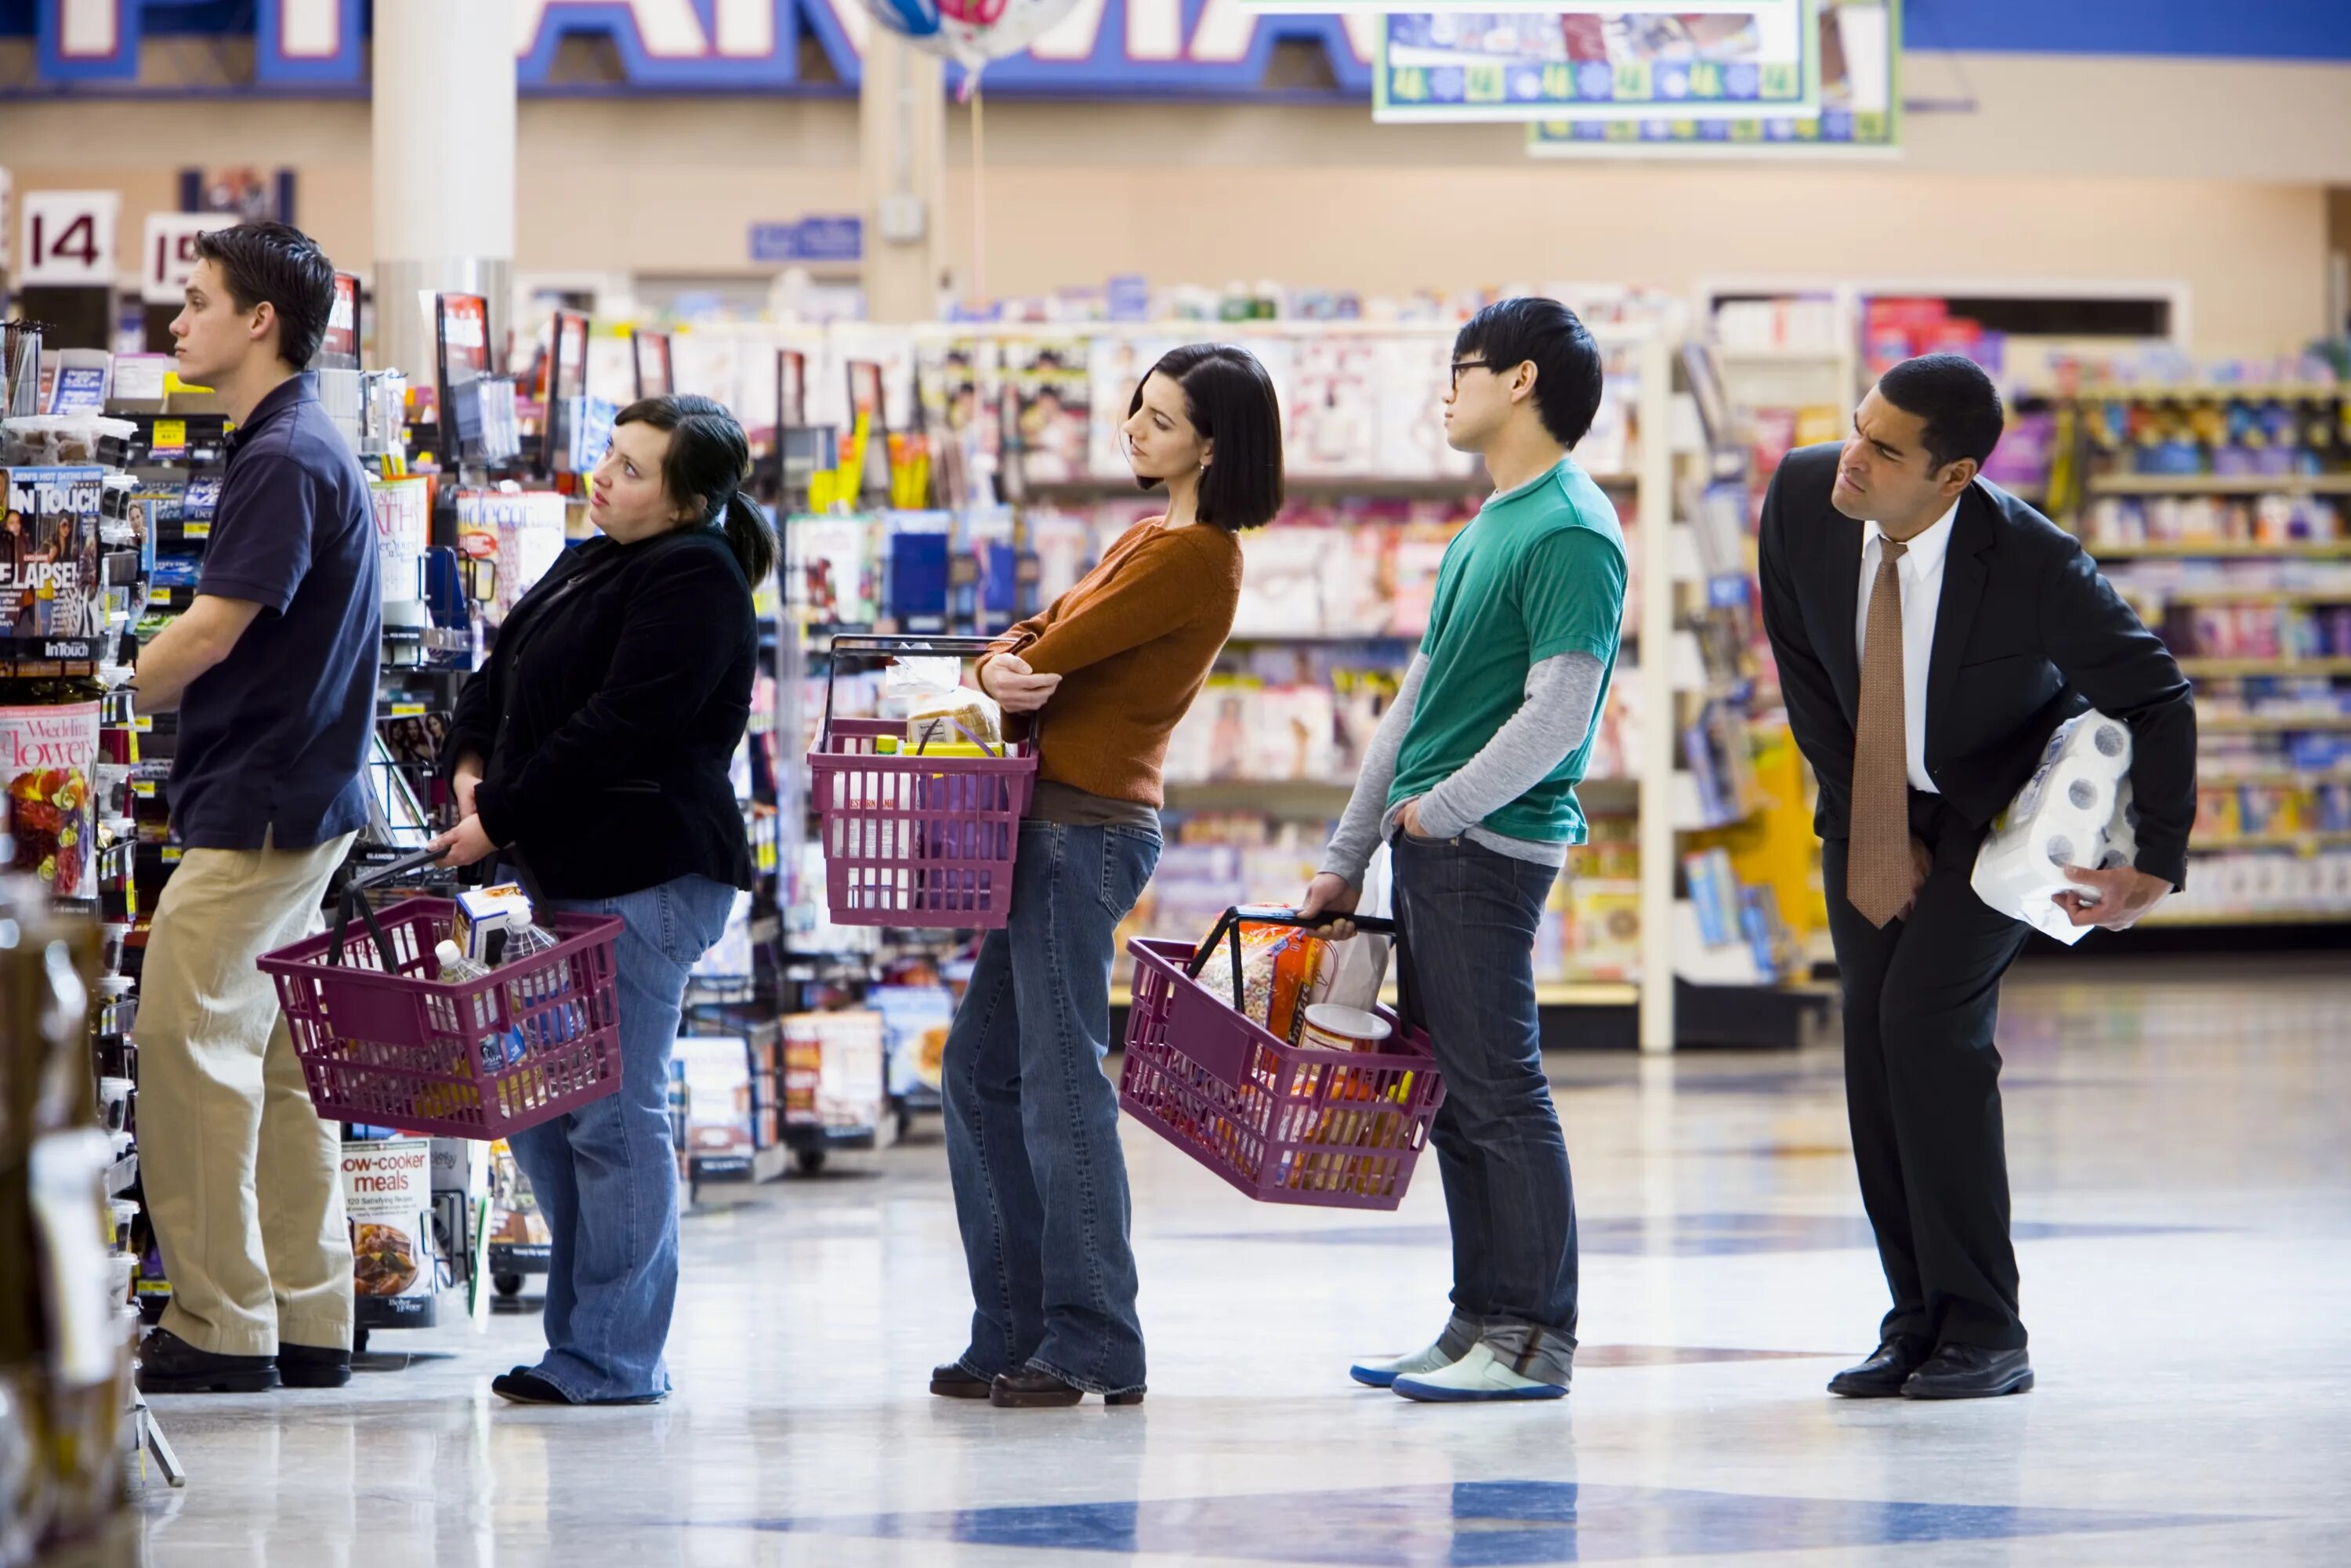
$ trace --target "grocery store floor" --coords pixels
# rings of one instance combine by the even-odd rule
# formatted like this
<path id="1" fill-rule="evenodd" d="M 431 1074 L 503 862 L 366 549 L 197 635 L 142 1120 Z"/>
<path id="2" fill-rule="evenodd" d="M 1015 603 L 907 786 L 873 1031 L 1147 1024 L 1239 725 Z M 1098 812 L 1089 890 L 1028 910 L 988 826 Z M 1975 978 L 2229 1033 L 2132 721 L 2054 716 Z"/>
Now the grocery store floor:
<path id="1" fill-rule="evenodd" d="M 1348 1356 L 1424 1342 L 1444 1316 L 1444 1218 L 1432 1170 L 1395 1216 L 1255 1207 L 1129 1124 L 1154 1386 L 1142 1409 L 1008 1413 L 927 1396 L 926 1368 L 959 1349 L 967 1299 L 935 1123 L 903 1147 L 690 1218 L 672 1401 L 651 1410 L 515 1410 L 488 1394 L 489 1376 L 536 1352 L 534 1319 L 378 1340 L 455 1356 L 359 1379 L 349 1392 L 158 1402 L 193 1479 L 184 1492 L 143 1486 L 148 1561 L 162 1566 L 460 1564 L 472 1568 L 795 1564 L 1528 1564 L 1642 1562 L 1834 1564 L 2342 1563 L 2351 1509 L 2351 967 L 2101 963 L 2075 957 L 2020 971 L 2002 1027 L 2018 1229 L 2040 1389 L 2005 1401 L 1952 1405 L 1834 1401 L 1822 1381 L 1870 1345 L 1884 1291 L 1856 1201 L 1834 1056 L 1562 1057 L 1555 1061 L 1584 1219 L 1583 1353 L 1563 1406 L 1420 1407 L 1347 1382 Z"/>

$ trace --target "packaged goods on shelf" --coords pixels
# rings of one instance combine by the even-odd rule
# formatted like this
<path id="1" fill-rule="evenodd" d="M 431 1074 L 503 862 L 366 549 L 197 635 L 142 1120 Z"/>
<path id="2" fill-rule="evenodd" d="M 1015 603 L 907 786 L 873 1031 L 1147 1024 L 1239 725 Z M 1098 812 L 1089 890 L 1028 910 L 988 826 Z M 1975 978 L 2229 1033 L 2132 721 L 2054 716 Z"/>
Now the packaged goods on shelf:
<path id="1" fill-rule="evenodd" d="M 2222 497 L 2201 495 L 2095 497 L 2083 515 L 2082 538 L 2094 554 L 2101 546 L 2162 544 L 2291 545 L 2335 542 L 2345 538 L 2341 502 L 2324 496 L 2276 494 L 2250 497 Z"/>
<path id="2" fill-rule="evenodd" d="M 389 1137 L 346 1141 L 342 1146 L 341 1176 L 346 1207 L 351 1225 L 356 1288 L 363 1327 L 425 1326 L 434 1322 L 437 1260 L 433 1244 L 431 1140 L 422 1138 Z"/>
<path id="3" fill-rule="evenodd" d="M 568 497 L 552 491 L 459 489 L 456 495 L 459 554 L 468 560 L 493 564 L 496 577 L 485 606 L 485 619 L 492 625 L 501 623 L 525 591 L 551 567 L 565 547 Z"/>
<path id="4" fill-rule="evenodd" d="M 673 1043 L 673 1059 L 685 1086 L 687 1108 L 686 1155 L 708 1175 L 730 1174 L 729 1162 L 747 1171 L 759 1144 L 755 1135 L 755 1102 L 750 1044 L 745 1038 L 683 1035 Z"/>
<path id="5" fill-rule="evenodd" d="M 784 1075 L 782 1104 L 786 1124 L 832 1130 L 870 1129 L 879 1125 L 886 1090 L 882 1014 L 871 1009 L 850 1009 L 837 1011 L 788 1014 L 782 1020 Z"/>
<path id="6" fill-rule="evenodd" d="M 954 1017 L 955 997 L 944 984 L 921 985 L 878 985 L 868 990 L 867 1001 L 881 1016 L 890 1094 L 903 1098 L 918 1094 L 935 1096 L 943 1091 L 943 1061 L 947 1034 Z"/>

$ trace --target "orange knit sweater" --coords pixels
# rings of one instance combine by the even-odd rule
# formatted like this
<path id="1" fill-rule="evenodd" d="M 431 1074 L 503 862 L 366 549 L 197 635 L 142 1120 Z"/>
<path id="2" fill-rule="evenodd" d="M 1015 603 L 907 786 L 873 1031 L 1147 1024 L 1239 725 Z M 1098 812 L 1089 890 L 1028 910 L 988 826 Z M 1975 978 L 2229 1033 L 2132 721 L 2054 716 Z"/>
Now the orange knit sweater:
<path id="1" fill-rule="evenodd" d="M 1171 530 L 1156 517 L 1135 525 L 1115 542 L 1094 570 L 1040 614 L 1008 630 L 980 664 L 1000 653 L 1019 653 L 1036 672 L 1065 677 L 1045 706 L 1040 776 L 1092 794 L 1158 807 L 1163 803 L 1161 775 L 1170 734 L 1199 694 L 1232 626 L 1242 578 L 1242 557 L 1236 536 L 1221 527 L 1199 523 Z"/>

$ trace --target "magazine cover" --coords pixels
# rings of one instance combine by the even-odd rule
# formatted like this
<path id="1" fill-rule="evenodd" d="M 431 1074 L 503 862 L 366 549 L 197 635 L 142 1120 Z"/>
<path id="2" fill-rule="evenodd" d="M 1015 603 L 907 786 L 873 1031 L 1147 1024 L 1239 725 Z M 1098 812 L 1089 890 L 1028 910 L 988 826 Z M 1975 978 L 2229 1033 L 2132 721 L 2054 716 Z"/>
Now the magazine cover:
<path id="1" fill-rule="evenodd" d="M 1386 339 L 1379 341 L 1376 382 L 1380 392 L 1376 475 L 1397 479 L 1427 479 L 1470 475 L 1476 459 L 1452 450 L 1446 441 L 1444 400 L 1449 386 L 1451 343 L 1440 337 Z"/>
<path id="2" fill-rule="evenodd" d="M 103 629 L 103 603 L 99 586 L 100 518 L 105 469 L 94 466 L 21 467 L 0 471 L 0 489 L 5 489 L 5 512 L 0 512 L 0 635 L 20 638 L 97 638 Z"/>
<path id="3" fill-rule="evenodd" d="M 15 868 L 36 876 L 54 897 L 88 899 L 96 895 L 90 869 L 96 830 L 93 777 L 99 747 L 100 703 L 93 702 L 0 707 L 0 789 L 5 789 L 7 827 Z"/>
<path id="4" fill-rule="evenodd" d="M 432 1242 L 431 1140 L 402 1136 L 393 1139 L 345 1141 L 342 1149 L 342 1182 L 354 1255 L 355 1291 L 363 1302 L 361 1322 L 430 1325 L 437 1279 Z"/>
<path id="5" fill-rule="evenodd" d="M 1121 434 L 1139 385 L 1155 363 L 1182 341 L 1173 337 L 1102 337 L 1091 340 L 1088 363 L 1092 415 L 1088 465 L 1092 478 L 1116 481 L 1133 476 Z"/>
<path id="6" fill-rule="evenodd" d="M 1286 418 L 1290 433 L 1286 451 L 1287 468 L 1292 476 L 1343 477 L 1365 476 L 1377 471 L 1380 354 L 1376 340 L 1332 336 L 1298 344 Z"/>
<path id="7" fill-rule="evenodd" d="M 1004 352 L 1006 382 L 1012 391 L 1023 477 L 1031 484 L 1064 484 L 1088 477 L 1091 416 L 1090 344 L 1082 340 L 1035 340 L 1007 343 Z"/>

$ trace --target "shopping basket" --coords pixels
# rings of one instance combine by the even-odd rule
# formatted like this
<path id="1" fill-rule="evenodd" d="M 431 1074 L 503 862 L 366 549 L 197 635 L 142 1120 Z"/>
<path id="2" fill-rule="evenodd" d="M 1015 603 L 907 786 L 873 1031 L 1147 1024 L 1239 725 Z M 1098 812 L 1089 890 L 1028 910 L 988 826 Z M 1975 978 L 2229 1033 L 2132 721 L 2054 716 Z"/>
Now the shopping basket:
<path id="1" fill-rule="evenodd" d="M 1034 734 L 1026 745 L 1006 745 L 998 757 L 925 758 L 918 754 L 879 755 L 872 745 L 879 737 L 905 735 L 904 722 L 833 717 L 833 685 L 842 657 L 980 653 L 994 644 L 991 638 L 841 635 L 832 639 L 825 714 L 817 749 L 809 754 L 812 801 L 820 815 L 830 917 L 836 925 L 990 930 L 1008 922 L 1019 823 L 1030 802 L 1039 761 Z"/>
<path id="2" fill-rule="evenodd" d="M 365 890 L 433 862 L 432 852 L 423 852 L 345 881 L 334 929 L 264 956 L 258 967 L 274 978 L 313 1103 L 322 1118 L 476 1140 L 499 1139 L 616 1092 L 621 1082 L 613 945 L 624 924 L 618 918 L 540 911 L 537 919 L 559 940 L 554 947 L 469 981 L 435 981 L 437 944 L 451 937 L 455 904 L 443 898 L 410 898 L 377 914 Z"/>
<path id="3" fill-rule="evenodd" d="M 1333 918 L 1253 908 L 1229 910 L 1202 946 L 1139 938 L 1128 944 L 1136 966 L 1120 1090 L 1121 1107 L 1249 1197 L 1260 1201 L 1353 1208 L 1394 1209 L 1400 1204 L 1445 1092 L 1427 1036 L 1384 1008 L 1378 1011 L 1395 1030 L 1387 1051 L 1339 1051 L 1289 1045 L 1196 978 L 1223 942 L 1228 948 L 1235 998 L 1243 995 L 1239 929 L 1244 923 L 1312 927 Z M 1349 916 L 1365 933 L 1399 934 L 1392 920 Z"/>

